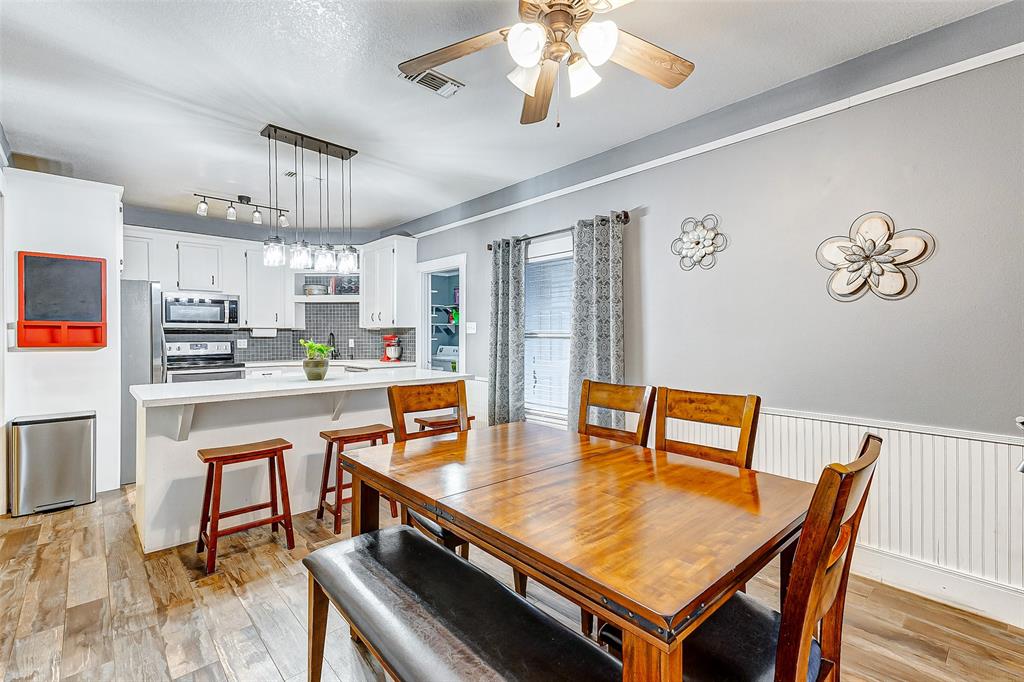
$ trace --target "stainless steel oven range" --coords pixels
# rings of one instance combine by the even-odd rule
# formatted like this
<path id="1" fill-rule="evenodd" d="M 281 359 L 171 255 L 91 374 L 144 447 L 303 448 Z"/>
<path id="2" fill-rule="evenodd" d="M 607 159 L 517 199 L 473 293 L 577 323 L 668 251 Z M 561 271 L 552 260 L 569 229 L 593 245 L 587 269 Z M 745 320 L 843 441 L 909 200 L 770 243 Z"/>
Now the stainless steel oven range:
<path id="1" fill-rule="evenodd" d="M 167 383 L 174 383 L 245 378 L 244 364 L 233 361 L 233 341 L 176 341 L 166 343 L 167 367 Z"/>

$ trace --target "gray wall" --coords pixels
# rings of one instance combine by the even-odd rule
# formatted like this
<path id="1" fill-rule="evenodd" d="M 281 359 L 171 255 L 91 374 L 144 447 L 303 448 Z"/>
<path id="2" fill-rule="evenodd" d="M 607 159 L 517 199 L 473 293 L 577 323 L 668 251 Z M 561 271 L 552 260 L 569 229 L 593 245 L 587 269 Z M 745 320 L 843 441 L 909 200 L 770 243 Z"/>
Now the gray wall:
<path id="1" fill-rule="evenodd" d="M 419 261 L 467 251 L 464 320 L 478 322 L 479 334 L 468 336 L 468 371 L 486 375 L 489 257 L 484 244 L 495 238 L 562 227 L 593 214 L 628 208 L 634 216 L 625 239 L 625 312 L 627 380 L 701 390 L 760 393 L 766 406 L 1016 435 L 1011 419 L 1024 410 L 1024 201 L 1021 182 L 1024 170 L 1024 58 L 1018 57 L 709 153 L 421 239 Z M 846 233 L 855 217 L 875 209 L 891 214 L 898 229 L 923 228 L 936 236 L 936 254 L 918 268 L 919 289 L 904 301 L 885 302 L 871 295 L 850 304 L 833 301 L 825 291 L 827 272 L 814 260 L 815 247 L 826 237 Z M 718 212 L 731 243 L 712 271 L 681 272 L 668 247 L 684 217 Z"/>

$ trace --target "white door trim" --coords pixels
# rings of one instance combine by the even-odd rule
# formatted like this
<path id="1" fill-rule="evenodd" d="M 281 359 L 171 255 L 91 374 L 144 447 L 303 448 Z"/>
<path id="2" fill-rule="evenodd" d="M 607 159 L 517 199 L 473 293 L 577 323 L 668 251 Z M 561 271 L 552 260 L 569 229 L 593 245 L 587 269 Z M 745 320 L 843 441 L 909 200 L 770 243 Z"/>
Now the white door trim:
<path id="1" fill-rule="evenodd" d="M 429 321 L 430 293 L 429 284 L 429 275 L 435 272 L 454 269 L 459 269 L 459 278 L 460 296 L 459 300 L 460 322 L 458 329 L 459 348 L 458 367 L 460 372 L 466 372 L 466 333 L 463 321 L 467 298 L 466 275 L 467 254 L 463 252 L 444 257 L 417 263 L 417 268 L 419 275 L 419 292 L 420 312 L 417 325 L 417 366 L 429 369 L 431 360 L 430 348 L 431 332 Z"/>

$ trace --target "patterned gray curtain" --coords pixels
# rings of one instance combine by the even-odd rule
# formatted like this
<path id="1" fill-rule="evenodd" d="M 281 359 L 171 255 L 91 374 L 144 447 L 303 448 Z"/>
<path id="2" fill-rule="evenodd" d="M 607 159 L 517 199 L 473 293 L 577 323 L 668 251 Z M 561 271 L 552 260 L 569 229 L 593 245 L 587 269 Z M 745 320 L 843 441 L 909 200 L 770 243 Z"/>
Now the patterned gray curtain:
<path id="1" fill-rule="evenodd" d="M 524 287 L 526 244 L 515 240 L 504 239 L 492 241 L 491 290 L 488 419 L 490 425 L 525 420 L 524 400 L 525 316 Z"/>
<path id="2" fill-rule="evenodd" d="M 592 220 L 582 220 L 577 223 L 574 235 L 574 279 L 572 300 L 569 381 L 568 423 L 571 430 L 577 422 L 582 380 L 588 379 L 611 383 L 621 383 L 624 379 L 622 252 L 622 228 L 628 221 L 628 213 L 612 212 L 610 216 L 597 216 Z M 624 416 L 601 410 L 596 423 L 611 426 Z"/>

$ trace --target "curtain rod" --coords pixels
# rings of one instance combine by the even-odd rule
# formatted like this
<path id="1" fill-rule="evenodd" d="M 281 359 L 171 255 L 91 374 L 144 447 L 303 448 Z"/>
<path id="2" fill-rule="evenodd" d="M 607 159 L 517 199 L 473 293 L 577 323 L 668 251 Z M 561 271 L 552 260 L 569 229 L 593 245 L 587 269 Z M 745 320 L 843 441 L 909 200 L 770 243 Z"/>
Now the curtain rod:
<path id="1" fill-rule="evenodd" d="M 514 244 L 532 241 L 532 240 L 567 232 L 571 232 L 575 230 L 575 226 L 571 226 L 569 227 L 550 231 L 536 235 L 531 236 L 529 235 L 513 239 Z M 620 212 L 622 224 L 628 224 L 629 220 L 629 213 L 625 211 Z M 485 247 L 489 251 L 493 250 L 493 245 L 489 242 Z"/>

